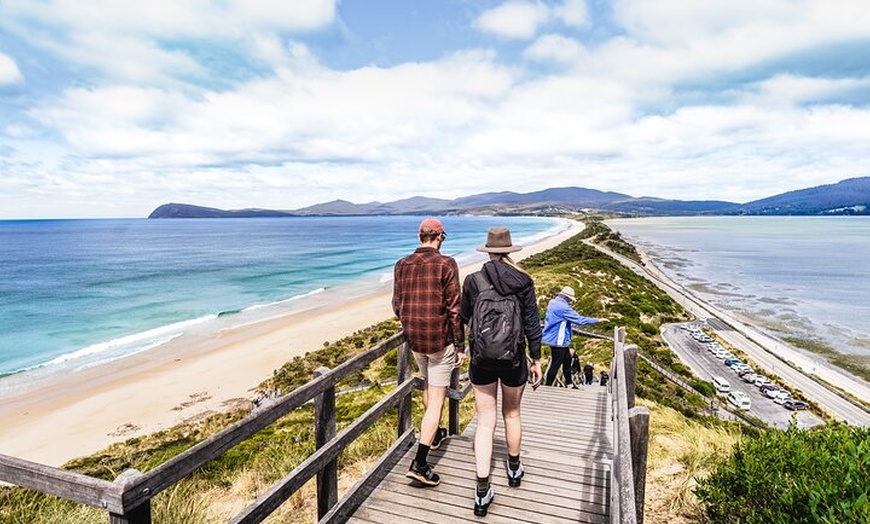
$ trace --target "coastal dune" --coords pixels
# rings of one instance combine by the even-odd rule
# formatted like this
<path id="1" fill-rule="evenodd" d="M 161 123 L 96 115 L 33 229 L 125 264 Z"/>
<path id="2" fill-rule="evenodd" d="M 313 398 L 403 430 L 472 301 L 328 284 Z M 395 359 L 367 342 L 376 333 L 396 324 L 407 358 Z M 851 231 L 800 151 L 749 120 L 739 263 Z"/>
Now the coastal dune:
<path id="1" fill-rule="evenodd" d="M 0 410 L 0 453 L 57 467 L 73 458 L 91 454 L 116 442 L 169 428 L 180 423 L 249 403 L 255 387 L 291 358 L 322 347 L 325 341 L 334 341 L 392 317 L 390 282 L 370 294 L 350 299 L 342 295 L 340 288 L 320 294 L 309 309 L 239 326 L 185 335 L 159 347 L 107 363 L 58 376 L 31 379 L 4 397 Z M 566 230 L 533 244 L 514 254 L 516 260 L 553 248 L 582 229 L 583 225 L 572 221 Z M 480 268 L 482 261 L 461 267 L 462 276 Z M 408 252 L 415 247 L 411 238 Z"/>

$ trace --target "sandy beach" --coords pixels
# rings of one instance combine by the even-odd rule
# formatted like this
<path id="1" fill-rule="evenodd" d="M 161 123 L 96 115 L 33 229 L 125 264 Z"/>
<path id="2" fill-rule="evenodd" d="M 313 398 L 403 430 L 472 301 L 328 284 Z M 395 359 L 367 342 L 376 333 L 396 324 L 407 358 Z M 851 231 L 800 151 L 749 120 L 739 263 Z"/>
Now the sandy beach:
<path id="1" fill-rule="evenodd" d="M 308 310 L 213 332 L 187 335 L 162 346 L 105 364 L 58 376 L 32 380 L 21 390 L 3 398 L 0 408 L 0 453 L 58 467 L 73 458 L 94 453 L 115 442 L 169 428 L 181 422 L 250 402 L 253 389 L 291 358 L 322 347 L 324 341 L 333 341 L 392 317 L 390 302 L 391 286 L 388 282 L 370 294 L 348 300 L 340 292 L 324 293 Z M 582 223 L 572 222 L 569 228 L 515 253 L 516 260 L 554 247 L 582 229 Z M 479 268 L 483 261 L 460 268 L 463 275 Z"/>

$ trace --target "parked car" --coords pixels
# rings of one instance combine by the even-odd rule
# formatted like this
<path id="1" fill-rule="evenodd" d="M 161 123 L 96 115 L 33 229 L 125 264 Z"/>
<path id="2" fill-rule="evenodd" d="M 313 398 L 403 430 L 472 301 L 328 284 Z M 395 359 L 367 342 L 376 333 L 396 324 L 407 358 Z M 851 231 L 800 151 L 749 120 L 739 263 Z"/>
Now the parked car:
<path id="1" fill-rule="evenodd" d="M 762 375 L 758 374 L 757 373 L 753 382 L 755 386 L 760 387 L 767 383 L 769 383 L 769 379 L 766 377 Z"/>
<path id="2" fill-rule="evenodd" d="M 730 366 L 737 363 L 741 363 L 742 361 L 734 357 L 730 357 L 732 358 L 726 358 L 724 362 L 725 366 Z"/>
<path id="3" fill-rule="evenodd" d="M 787 400 L 792 400 L 789 391 L 781 390 L 777 395 L 773 397 L 774 403 L 782 405 Z"/>
<path id="4" fill-rule="evenodd" d="M 741 377 L 745 382 L 752 383 L 754 382 L 757 375 L 753 372 L 749 372 L 744 374 Z"/>
<path id="5" fill-rule="evenodd" d="M 747 364 L 740 362 L 742 363 L 732 364 L 731 369 L 738 373 L 743 370 L 751 370 L 752 368 Z"/>
<path id="6" fill-rule="evenodd" d="M 719 376 L 714 376 L 712 380 L 714 386 L 720 396 L 726 396 L 730 391 L 730 384 L 723 378 Z"/>
<path id="7" fill-rule="evenodd" d="M 748 374 L 753 373 L 754 375 L 754 370 L 751 368 L 747 366 L 746 368 L 740 369 L 736 371 L 736 374 L 740 377 L 742 377 Z"/>
<path id="8" fill-rule="evenodd" d="M 751 399 L 745 393 L 738 391 L 733 391 L 728 394 L 728 401 L 736 406 L 741 409 L 745 410 L 749 410 L 751 407 Z"/>
<path id="9" fill-rule="evenodd" d="M 759 387 L 760 391 L 764 394 L 766 394 L 768 390 L 779 390 L 779 387 L 772 383 L 769 382 Z"/>
<path id="10" fill-rule="evenodd" d="M 773 399 L 783 391 L 777 387 L 769 389 L 768 389 L 764 391 L 764 394 L 770 398 Z"/>
<path id="11" fill-rule="evenodd" d="M 805 402 L 789 398 L 782 404 L 786 409 L 793 410 L 804 410 L 808 409 L 809 405 Z"/>

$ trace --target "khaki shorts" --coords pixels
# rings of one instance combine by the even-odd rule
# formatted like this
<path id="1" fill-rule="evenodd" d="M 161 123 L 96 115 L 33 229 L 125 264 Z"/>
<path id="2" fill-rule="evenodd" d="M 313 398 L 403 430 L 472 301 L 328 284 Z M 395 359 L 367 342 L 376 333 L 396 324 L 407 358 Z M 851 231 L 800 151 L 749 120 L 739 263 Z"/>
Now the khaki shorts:
<path id="1" fill-rule="evenodd" d="M 439 352 L 431 354 L 425 354 L 412 352 L 418 368 L 427 384 L 427 386 L 446 387 L 450 386 L 450 378 L 456 362 L 454 346 L 450 344 L 446 348 Z"/>

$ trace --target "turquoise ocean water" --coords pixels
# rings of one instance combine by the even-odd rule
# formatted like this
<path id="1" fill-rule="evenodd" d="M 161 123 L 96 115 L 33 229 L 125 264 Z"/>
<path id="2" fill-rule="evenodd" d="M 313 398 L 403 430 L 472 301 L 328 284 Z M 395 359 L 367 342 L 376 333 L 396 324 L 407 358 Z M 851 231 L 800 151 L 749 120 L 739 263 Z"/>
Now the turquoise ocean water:
<path id="1" fill-rule="evenodd" d="M 217 329 L 308 307 L 326 295 L 353 297 L 372 292 L 391 280 L 393 263 L 417 247 L 416 230 L 422 217 L 322 217 L 178 220 L 62 220 L 0 221 L 0 375 L 55 372 L 89 366 L 153 348 L 191 331 Z M 456 257 L 460 265 L 484 258 L 473 249 L 484 242 L 487 229 L 497 224 L 510 227 L 516 244 L 530 243 L 563 230 L 567 223 L 553 219 L 487 217 L 446 217 L 442 219 L 449 236 L 441 251 Z"/>
<path id="2" fill-rule="evenodd" d="M 758 326 L 777 337 L 795 337 L 822 341 L 842 353 L 870 356 L 870 217 L 678 217 L 611 220 L 606 222 L 627 240 L 648 252 L 653 262 L 673 279 L 718 307 Z"/>

